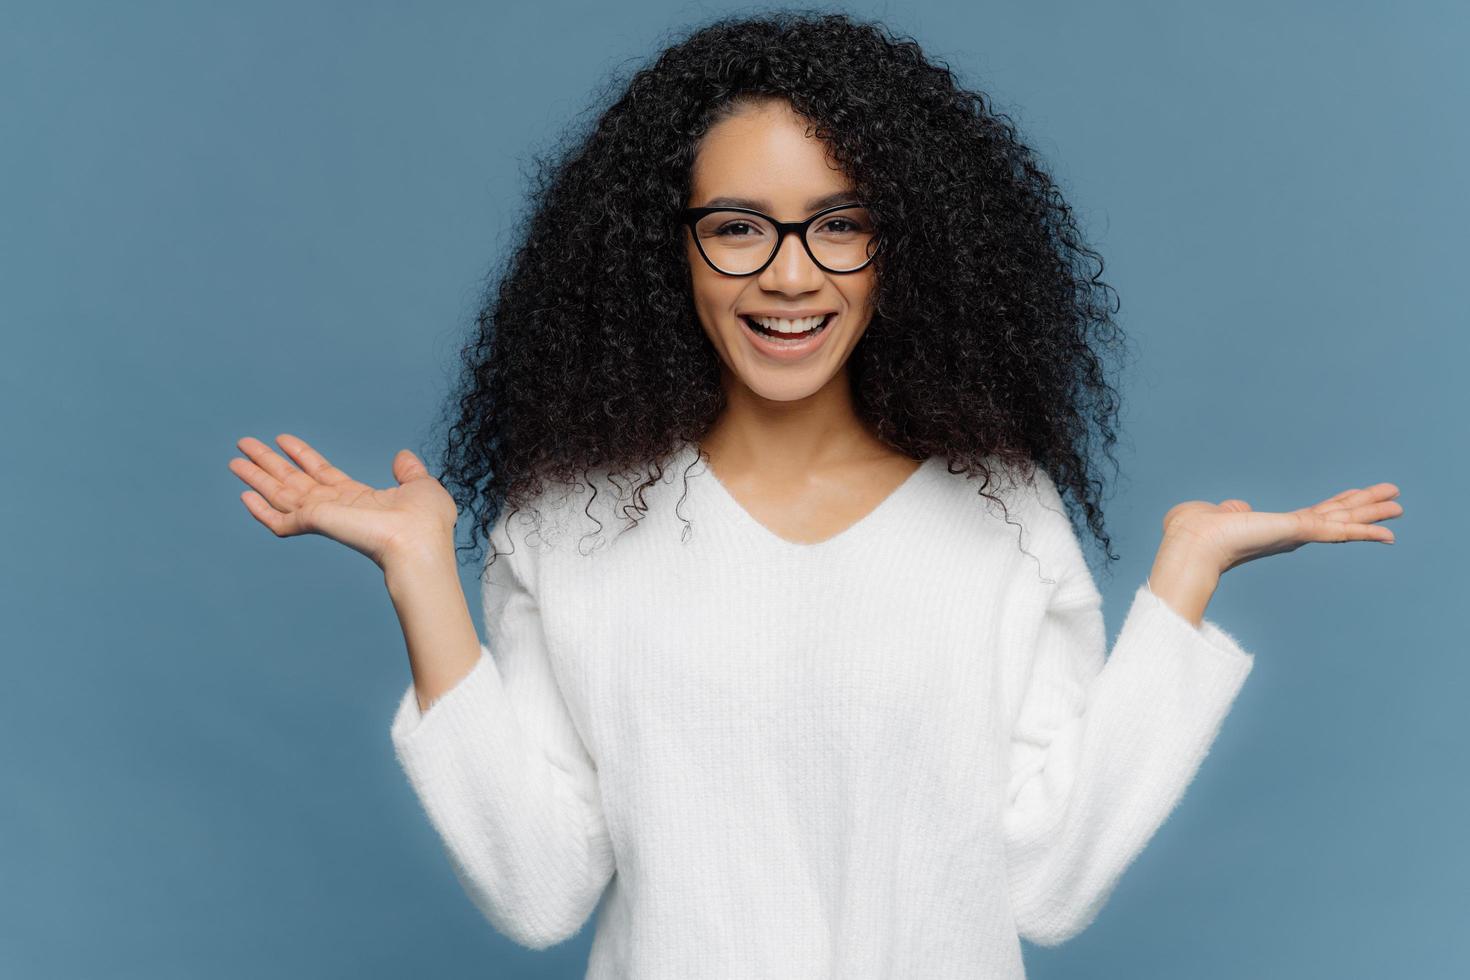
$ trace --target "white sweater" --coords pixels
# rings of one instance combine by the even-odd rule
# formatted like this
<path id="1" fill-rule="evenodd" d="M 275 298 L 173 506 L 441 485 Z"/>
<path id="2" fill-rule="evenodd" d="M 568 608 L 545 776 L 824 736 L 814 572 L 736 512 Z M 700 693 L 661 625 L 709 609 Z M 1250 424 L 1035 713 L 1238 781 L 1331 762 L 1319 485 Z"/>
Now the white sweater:
<path id="1" fill-rule="evenodd" d="M 543 494 L 541 534 L 526 510 L 491 531 L 501 555 L 489 568 L 482 595 L 488 641 L 474 670 L 421 714 L 410 684 L 390 725 L 394 750 L 470 899 L 501 934 L 540 949 L 570 938 L 598 911 L 587 976 L 595 979 L 1024 978 L 1020 938 L 1050 947 L 1090 925 L 1124 871 L 1183 796 L 1253 665 L 1253 655 L 1208 619 L 1198 629 L 1140 585 L 1110 655 L 1097 588 L 1053 483 L 1041 469 L 1030 486 L 1000 467 L 989 491 L 1005 499 L 1010 517 L 936 455 L 854 527 L 815 545 L 786 542 L 746 513 L 689 446 L 666 459 L 661 481 L 643 494 L 649 510 L 631 530 L 603 470 L 592 482 Z"/>

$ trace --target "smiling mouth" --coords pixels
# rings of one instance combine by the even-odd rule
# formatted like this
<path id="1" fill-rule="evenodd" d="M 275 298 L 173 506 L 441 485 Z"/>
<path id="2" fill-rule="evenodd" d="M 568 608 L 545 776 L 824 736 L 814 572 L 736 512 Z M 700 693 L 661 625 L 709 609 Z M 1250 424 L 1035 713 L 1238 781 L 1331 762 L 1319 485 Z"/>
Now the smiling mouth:
<path id="1" fill-rule="evenodd" d="M 796 341 L 813 337 L 828 327 L 836 316 L 836 312 L 825 315 L 822 321 L 815 328 L 802 332 L 789 333 L 769 329 L 748 316 L 741 315 L 740 319 L 754 332 L 762 336 L 776 340 L 783 340 Z"/>

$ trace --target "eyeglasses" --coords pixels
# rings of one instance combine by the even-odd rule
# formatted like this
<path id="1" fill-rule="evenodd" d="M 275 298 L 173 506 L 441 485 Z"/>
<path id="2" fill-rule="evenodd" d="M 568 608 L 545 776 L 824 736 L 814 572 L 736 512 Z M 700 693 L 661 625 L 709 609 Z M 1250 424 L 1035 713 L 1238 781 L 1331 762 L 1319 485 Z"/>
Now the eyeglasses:
<path id="1" fill-rule="evenodd" d="M 811 259 L 826 272 L 840 274 L 857 272 L 869 264 L 876 255 L 880 239 L 866 207 L 861 204 L 845 204 L 822 210 L 803 221 L 783 222 L 751 209 L 732 207 L 686 208 L 681 213 L 683 224 L 691 229 L 695 243 L 702 257 L 716 271 L 731 276 L 749 276 L 763 271 L 774 258 L 787 234 L 797 234 Z"/>

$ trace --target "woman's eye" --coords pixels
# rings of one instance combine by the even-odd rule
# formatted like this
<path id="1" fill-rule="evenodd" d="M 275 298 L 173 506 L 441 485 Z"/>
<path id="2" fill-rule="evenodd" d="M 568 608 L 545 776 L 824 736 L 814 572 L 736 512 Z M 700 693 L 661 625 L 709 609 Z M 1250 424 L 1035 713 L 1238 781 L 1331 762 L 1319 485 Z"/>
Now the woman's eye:
<path id="1" fill-rule="evenodd" d="M 867 225 L 862 221 L 847 217 L 836 217 L 822 224 L 819 230 L 822 234 L 835 235 L 839 236 L 864 233 L 867 229 Z"/>
<path id="2" fill-rule="evenodd" d="M 751 226 L 745 222 L 732 222 L 723 226 L 717 231 L 716 235 L 727 235 L 731 233 L 731 229 L 740 228 L 750 228 Z"/>

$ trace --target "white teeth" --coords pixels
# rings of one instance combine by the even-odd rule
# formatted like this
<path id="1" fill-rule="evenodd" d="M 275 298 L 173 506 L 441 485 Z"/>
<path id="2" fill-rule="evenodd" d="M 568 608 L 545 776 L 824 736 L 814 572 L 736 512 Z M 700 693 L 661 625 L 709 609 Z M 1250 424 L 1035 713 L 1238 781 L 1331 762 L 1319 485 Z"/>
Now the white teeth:
<path id="1" fill-rule="evenodd" d="M 826 314 L 798 319 L 787 319 L 758 316 L 750 316 L 751 320 L 772 331 L 782 333 L 801 333 L 814 329 L 826 319 Z"/>

